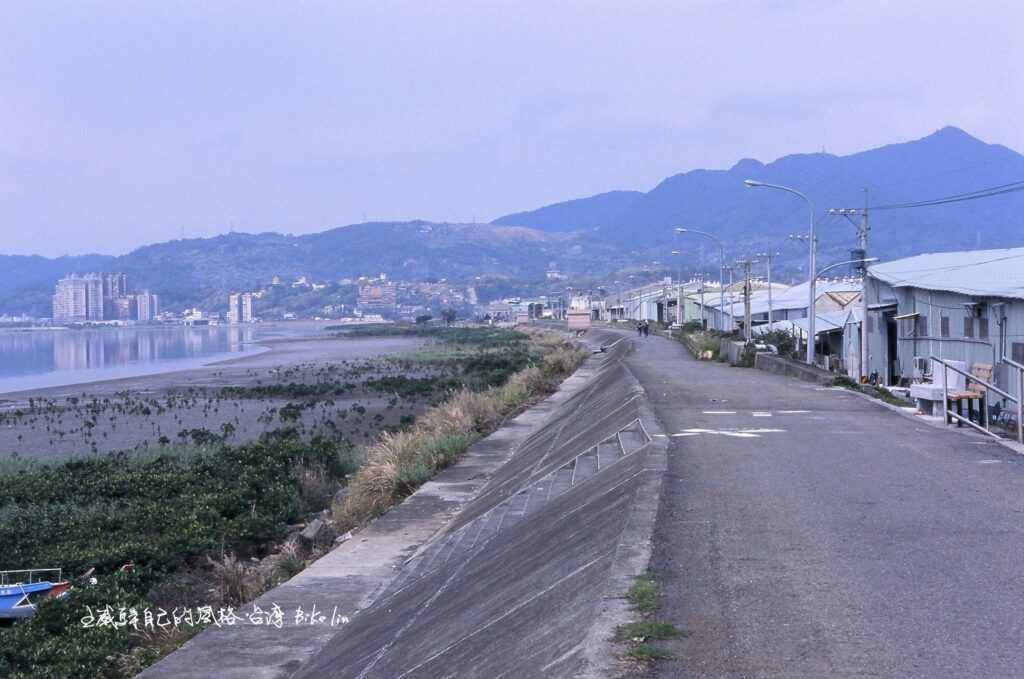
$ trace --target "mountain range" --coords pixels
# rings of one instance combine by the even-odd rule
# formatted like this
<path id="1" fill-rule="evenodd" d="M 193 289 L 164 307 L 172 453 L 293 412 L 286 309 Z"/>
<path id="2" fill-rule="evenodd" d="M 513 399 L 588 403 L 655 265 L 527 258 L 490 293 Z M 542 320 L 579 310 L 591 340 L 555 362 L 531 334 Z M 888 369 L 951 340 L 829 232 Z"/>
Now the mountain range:
<path id="1" fill-rule="evenodd" d="M 146 246 L 121 256 L 87 255 L 72 257 L 0 256 L 0 313 L 27 313 L 46 317 L 55 280 L 68 272 L 124 271 L 135 288 L 148 288 L 162 295 L 166 309 L 196 304 L 222 307 L 228 291 L 264 286 L 274 275 L 332 279 L 385 273 L 394 278 L 416 279 L 439 278 L 477 284 L 497 294 L 509 294 L 517 288 L 544 289 L 545 271 L 554 267 L 569 276 L 569 285 L 586 286 L 609 282 L 632 272 L 638 281 L 677 270 L 717 269 L 717 247 L 709 239 L 673 233 L 676 226 L 708 231 L 726 243 L 727 262 L 771 248 L 779 252 L 777 277 L 804 277 L 806 247 L 786 239 L 787 234 L 807 232 L 808 209 L 797 197 L 777 190 L 745 188 L 743 180 L 750 179 L 798 188 L 814 203 L 822 264 L 845 259 L 855 243 L 855 229 L 845 218 L 825 215 L 828 208 L 870 207 L 870 254 L 887 259 L 928 251 L 1024 244 L 1024 192 L 924 208 L 890 209 L 893 204 L 948 196 L 1024 179 L 1024 156 L 1004 146 L 982 142 L 956 127 L 947 127 L 921 139 L 843 156 L 821 153 L 788 155 L 768 164 L 745 158 L 726 170 L 698 169 L 668 177 L 649 191 L 612 191 L 500 217 L 489 224 L 441 224 L 422 221 L 355 224 L 303 236 L 233 233 L 211 238 L 177 240 Z M 683 257 L 670 257 L 671 249 L 681 250 Z"/>
<path id="2" fill-rule="evenodd" d="M 745 178 L 797 188 L 810 198 L 819 217 L 830 208 L 869 208 L 871 253 L 887 259 L 924 251 L 997 246 L 1024 243 L 1024 191 L 987 199 L 914 209 L 883 209 L 888 205 L 953 195 L 1024 179 L 1024 156 L 1000 144 L 987 144 L 954 127 L 946 127 L 921 139 L 843 156 L 821 153 L 789 155 L 767 164 L 745 158 L 727 170 L 696 170 L 668 177 L 647 193 L 619 192 L 605 193 L 498 218 L 495 222 L 556 231 L 553 221 L 571 225 L 577 229 L 591 229 L 601 239 L 623 243 L 677 244 L 684 252 L 698 245 L 692 237 L 675 242 L 674 226 L 708 231 L 726 242 L 734 258 L 771 247 L 782 248 L 789 233 L 807 231 L 808 209 L 797 197 L 780 191 L 745 187 Z M 818 230 L 823 252 L 836 254 L 854 245 L 854 228 L 842 217 L 824 217 Z"/>

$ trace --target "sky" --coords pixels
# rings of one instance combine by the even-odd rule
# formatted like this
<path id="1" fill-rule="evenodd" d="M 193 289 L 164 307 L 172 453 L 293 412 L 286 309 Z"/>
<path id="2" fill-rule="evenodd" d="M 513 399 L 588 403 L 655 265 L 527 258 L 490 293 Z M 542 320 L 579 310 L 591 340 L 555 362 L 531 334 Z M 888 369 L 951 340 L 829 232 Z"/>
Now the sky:
<path id="1" fill-rule="evenodd" d="M 649 190 L 666 176 L 699 168 L 727 168 L 746 156 L 768 162 L 788 153 L 822 151 L 843 154 L 922 137 L 953 124 L 982 139 L 1024 151 L 1024 39 L 1024 2 L 947 0 L 854 1 L 826 0 L 576 2 L 464 0 L 334 2 L 5 0 L 0 10 L 0 254 L 119 254 L 151 242 L 237 231 L 307 233 L 361 221 L 424 219 L 468 223 L 614 189 Z"/>

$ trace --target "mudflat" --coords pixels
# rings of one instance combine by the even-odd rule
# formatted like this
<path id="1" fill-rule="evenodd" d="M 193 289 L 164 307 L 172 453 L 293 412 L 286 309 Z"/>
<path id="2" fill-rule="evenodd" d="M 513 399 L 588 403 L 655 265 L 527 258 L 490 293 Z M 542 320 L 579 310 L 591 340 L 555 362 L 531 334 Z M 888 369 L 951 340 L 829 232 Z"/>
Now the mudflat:
<path id="1" fill-rule="evenodd" d="M 267 350 L 187 370 L 11 393 L 0 398 L 0 459 L 12 456 L 44 460 L 105 451 L 149 448 L 194 440 L 196 432 L 217 434 L 237 443 L 289 425 L 312 435 L 322 426 L 338 428 L 355 443 L 370 439 L 381 427 L 396 426 L 428 405 L 429 398 L 403 398 L 365 387 L 364 379 L 398 371 L 386 358 L 422 347 L 430 341 L 411 337 L 346 338 L 324 331 L 322 325 L 310 324 L 303 334 L 260 341 Z"/>

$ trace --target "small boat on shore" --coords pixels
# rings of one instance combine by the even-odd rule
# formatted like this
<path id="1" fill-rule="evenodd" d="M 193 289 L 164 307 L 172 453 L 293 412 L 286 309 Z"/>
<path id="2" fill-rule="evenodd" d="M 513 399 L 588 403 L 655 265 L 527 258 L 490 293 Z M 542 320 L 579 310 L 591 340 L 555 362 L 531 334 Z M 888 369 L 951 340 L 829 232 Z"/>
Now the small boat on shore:
<path id="1" fill-rule="evenodd" d="M 37 604 L 44 600 L 58 598 L 66 594 L 72 584 L 62 578 L 61 569 L 33 569 L 31 570 L 20 570 L 0 571 L 0 620 L 28 618 L 35 614 Z"/>

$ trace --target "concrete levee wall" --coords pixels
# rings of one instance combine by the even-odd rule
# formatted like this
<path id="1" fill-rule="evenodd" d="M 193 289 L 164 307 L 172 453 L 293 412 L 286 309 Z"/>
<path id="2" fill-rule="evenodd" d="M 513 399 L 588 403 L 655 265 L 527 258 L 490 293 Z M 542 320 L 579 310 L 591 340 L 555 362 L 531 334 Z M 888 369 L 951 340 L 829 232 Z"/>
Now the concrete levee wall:
<path id="1" fill-rule="evenodd" d="M 504 428 L 473 447 L 466 457 L 364 531 L 282 587 L 256 602 L 266 609 L 274 600 L 300 601 L 330 612 L 336 605 L 352 619 L 340 629 L 279 630 L 251 625 L 206 631 L 142 675 L 146 677 L 253 677 L 310 679 L 324 677 L 573 677 L 602 675 L 617 662 L 609 642 L 615 626 L 630 616 L 622 597 L 635 577 L 645 570 L 665 465 L 666 438 L 654 436 L 658 427 L 641 388 L 622 360 L 634 340 L 612 331 L 592 330 L 585 340 L 612 347 L 590 359 L 550 400 L 516 420 L 530 423 L 528 430 L 503 435 Z"/>

